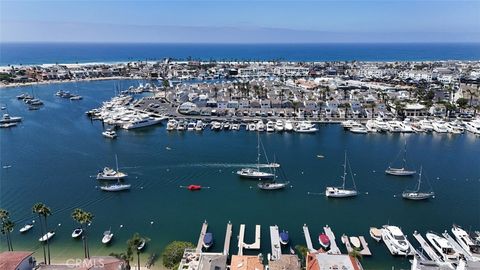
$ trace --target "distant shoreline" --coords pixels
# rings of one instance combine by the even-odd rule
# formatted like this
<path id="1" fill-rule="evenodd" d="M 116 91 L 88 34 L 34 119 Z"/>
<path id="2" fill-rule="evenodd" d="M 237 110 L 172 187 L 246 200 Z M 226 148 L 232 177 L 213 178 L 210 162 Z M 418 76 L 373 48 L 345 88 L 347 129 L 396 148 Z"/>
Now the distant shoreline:
<path id="1" fill-rule="evenodd" d="M 39 85 L 52 84 L 70 83 L 79 82 L 99 81 L 110 80 L 134 80 L 138 78 L 125 77 L 117 76 L 115 77 L 109 77 L 93 78 L 89 78 L 77 80 L 51 80 L 35 82 L 15 83 L 8 84 L 4 84 L 0 83 L 0 89 L 23 87 Z"/>

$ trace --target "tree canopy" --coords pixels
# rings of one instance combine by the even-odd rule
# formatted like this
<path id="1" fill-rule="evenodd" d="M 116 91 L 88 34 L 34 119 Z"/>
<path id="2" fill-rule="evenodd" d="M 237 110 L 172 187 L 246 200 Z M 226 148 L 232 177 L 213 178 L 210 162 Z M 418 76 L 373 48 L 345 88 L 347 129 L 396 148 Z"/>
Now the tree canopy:
<path id="1" fill-rule="evenodd" d="M 162 258 L 163 264 L 164 266 L 170 269 L 177 267 L 181 260 L 185 249 L 190 248 L 194 248 L 194 245 L 192 243 L 188 242 L 176 241 L 172 242 L 166 246 L 162 254 Z"/>

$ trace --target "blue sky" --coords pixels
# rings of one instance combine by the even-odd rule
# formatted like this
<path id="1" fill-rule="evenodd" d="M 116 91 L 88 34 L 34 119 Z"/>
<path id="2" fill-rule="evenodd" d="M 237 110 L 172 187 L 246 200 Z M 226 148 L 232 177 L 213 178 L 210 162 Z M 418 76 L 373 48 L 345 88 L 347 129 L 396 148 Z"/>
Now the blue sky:
<path id="1" fill-rule="evenodd" d="M 172 1 L 132 1 L 126 0 L 80 1 L 0 0 L 1 41 L 6 42 L 183 42 L 210 43 L 281 43 L 336 42 L 480 42 L 480 1 L 430 0 L 387 0 L 367 1 L 357 0 L 345 1 L 341 0 L 277 1 L 270 0 L 264 1 L 245 0 L 241 1 L 222 0 L 210 1 L 195 0 L 191 1 L 180 0 Z"/>

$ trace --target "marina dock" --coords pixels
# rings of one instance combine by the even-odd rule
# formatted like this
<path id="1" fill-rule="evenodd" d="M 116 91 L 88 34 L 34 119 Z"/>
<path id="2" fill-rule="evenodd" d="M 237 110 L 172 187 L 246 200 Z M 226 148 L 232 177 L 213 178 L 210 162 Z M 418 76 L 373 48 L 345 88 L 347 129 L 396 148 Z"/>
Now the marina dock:
<path id="1" fill-rule="evenodd" d="M 359 239 L 362 247 L 362 250 L 360 250 L 360 254 L 364 256 L 370 256 L 372 255 L 371 252 L 368 247 L 368 244 L 363 236 L 358 236 Z M 344 234 L 341 238 L 342 243 L 344 244 L 346 248 L 348 253 L 350 253 L 354 248 L 352 247 L 348 236 Z"/>
<path id="2" fill-rule="evenodd" d="M 308 227 L 305 223 L 303 226 L 303 230 L 307 247 L 310 252 L 316 252 L 316 249 L 314 249 L 311 239 Z"/>
<path id="3" fill-rule="evenodd" d="M 281 246 L 279 232 L 278 226 L 274 225 L 276 226 L 270 226 L 271 250 L 272 248 L 271 259 L 273 261 L 279 260 L 281 257 Z"/>
<path id="4" fill-rule="evenodd" d="M 199 254 L 200 253 L 202 252 L 203 242 L 204 237 L 207 231 L 208 225 L 207 221 L 205 220 L 202 226 L 201 232 L 199 236 L 199 238 L 197 244 L 196 250 Z"/>
<path id="5" fill-rule="evenodd" d="M 227 225 L 225 238 L 224 245 L 223 254 L 225 255 L 229 255 L 230 242 L 232 233 L 232 225 L 230 221 L 229 221 Z"/>
<path id="6" fill-rule="evenodd" d="M 440 257 L 437 254 L 426 241 L 421 235 L 421 234 L 416 231 L 413 234 L 414 238 L 419 242 L 424 252 L 429 256 L 431 260 L 436 261 L 440 261 Z"/>
<path id="7" fill-rule="evenodd" d="M 245 228 L 245 224 L 241 224 L 238 239 L 238 255 L 241 256 L 243 255 L 243 249 L 260 249 L 261 231 L 261 227 L 260 225 L 256 225 L 255 230 L 255 242 L 251 244 L 248 244 L 244 243 Z"/>
<path id="8" fill-rule="evenodd" d="M 329 251 L 326 252 L 329 254 L 341 254 L 341 252 L 337 245 L 335 240 L 335 236 L 333 232 L 329 226 L 327 225 L 323 228 L 325 232 L 325 233 L 328 237 L 330 241 L 330 247 Z"/>

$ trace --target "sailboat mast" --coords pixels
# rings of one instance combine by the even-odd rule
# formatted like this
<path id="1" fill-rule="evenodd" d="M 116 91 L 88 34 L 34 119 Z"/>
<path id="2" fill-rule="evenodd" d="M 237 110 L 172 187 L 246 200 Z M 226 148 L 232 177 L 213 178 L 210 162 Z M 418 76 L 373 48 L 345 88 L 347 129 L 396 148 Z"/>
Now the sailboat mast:
<path id="1" fill-rule="evenodd" d="M 118 158 L 117 154 L 115 154 L 116 166 L 117 182 L 120 183 L 119 169 L 118 166 Z"/>
<path id="2" fill-rule="evenodd" d="M 406 169 L 407 165 L 406 158 L 407 146 L 406 148 L 407 144 L 405 140 L 404 149 L 403 164 L 403 168 Z"/>
<path id="3" fill-rule="evenodd" d="M 418 183 L 416 192 L 419 192 L 421 183 L 422 173 L 422 168 L 421 166 L 420 170 Z"/>
<path id="4" fill-rule="evenodd" d="M 346 150 L 345 152 L 344 165 L 344 169 L 343 178 L 342 176 L 343 180 L 342 189 L 345 189 L 346 175 L 347 174 L 346 171 L 347 157 Z"/>
<path id="5" fill-rule="evenodd" d="M 260 145 L 259 132 L 257 132 L 257 169 L 258 171 L 260 167 L 259 163 L 260 157 Z"/>

